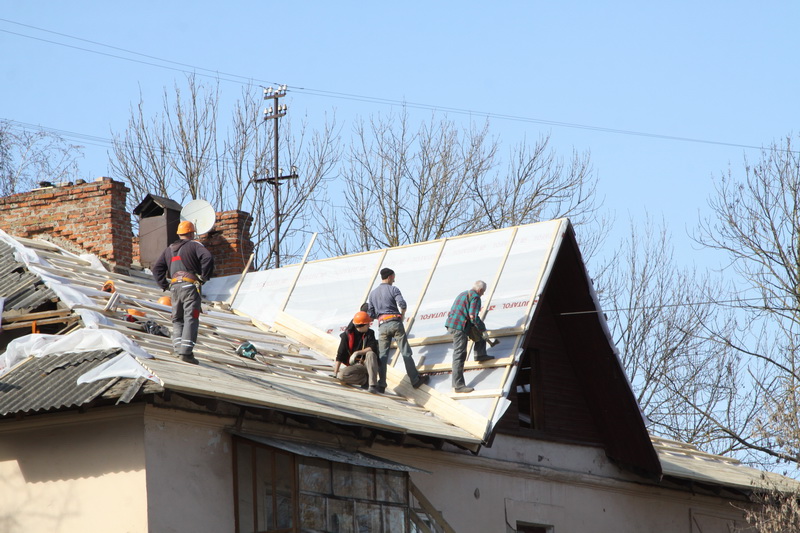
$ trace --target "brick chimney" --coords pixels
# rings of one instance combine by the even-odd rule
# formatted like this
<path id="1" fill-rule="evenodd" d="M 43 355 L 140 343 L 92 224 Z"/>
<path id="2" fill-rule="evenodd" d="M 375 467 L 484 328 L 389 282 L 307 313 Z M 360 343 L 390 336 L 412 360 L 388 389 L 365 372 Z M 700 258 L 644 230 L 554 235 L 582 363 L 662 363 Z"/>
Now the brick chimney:
<path id="1" fill-rule="evenodd" d="M 247 264 L 250 255 L 255 247 L 250 239 L 250 231 L 252 219 L 249 213 L 234 210 L 216 213 L 216 222 L 213 229 L 206 235 L 201 236 L 198 240 L 211 252 L 215 260 L 215 276 L 237 275 L 241 274 Z"/>
<path id="2" fill-rule="evenodd" d="M 139 260 L 139 239 L 133 237 L 131 216 L 126 210 L 128 188 L 121 182 L 103 177 L 89 183 L 79 181 L 75 184 L 51 186 L 0 198 L 0 228 L 12 236 L 44 239 L 77 254 L 92 253 L 118 271 L 130 269 L 133 262 Z M 239 211 L 216 212 L 216 223 L 210 232 L 198 238 L 215 257 L 215 276 L 238 275 L 243 271 L 254 248 L 250 235 L 252 218 L 248 213 Z M 178 238 L 171 235 L 169 243 Z"/>
<path id="3" fill-rule="evenodd" d="M 87 183 L 80 180 L 75 185 L 49 186 L 27 192 L 0 198 L 0 227 L 10 235 L 27 238 L 41 238 L 52 242 L 74 253 L 92 253 L 115 268 L 127 269 L 131 266 L 132 254 L 132 230 L 130 214 L 126 210 L 126 200 L 129 189 L 122 183 L 103 176 L 92 182 Z"/>

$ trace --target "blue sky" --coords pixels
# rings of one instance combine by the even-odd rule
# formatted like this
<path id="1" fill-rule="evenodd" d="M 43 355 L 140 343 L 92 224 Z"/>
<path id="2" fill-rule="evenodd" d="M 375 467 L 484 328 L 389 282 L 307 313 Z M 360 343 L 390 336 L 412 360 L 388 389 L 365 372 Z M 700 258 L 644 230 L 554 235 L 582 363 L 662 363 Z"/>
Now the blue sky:
<path id="1" fill-rule="evenodd" d="M 157 111 L 164 88 L 184 81 L 183 71 L 220 72 L 222 101 L 235 101 L 246 78 L 256 84 L 287 83 L 289 111 L 293 121 L 306 118 L 312 126 L 334 111 L 346 137 L 355 118 L 396 110 L 402 100 L 422 107 L 412 109 L 412 118 L 429 119 L 433 109 L 451 109 L 447 117 L 464 124 L 490 116 L 491 131 L 506 147 L 550 133 L 552 146 L 567 158 L 573 149 L 590 152 L 606 208 L 615 215 L 617 236 L 627 234 L 629 218 L 640 222 L 646 214 L 667 220 L 680 258 L 690 262 L 694 257 L 686 232 L 704 211 L 714 177 L 730 166 L 739 173 L 744 155 L 756 160 L 759 147 L 797 132 L 800 88 L 799 43 L 800 2 L 673 2 L 650 5 L 640 2 L 417 2 L 390 3 L 320 2 L 85 2 L 4 1 L 0 6 L 0 72 L 0 118 L 62 131 L 72 141 L 88 146 L 81 168 L 87 179 L 109 174 L 106 153 L 112 130 L 122 133 L 141 92 L 149 109 Z"/>

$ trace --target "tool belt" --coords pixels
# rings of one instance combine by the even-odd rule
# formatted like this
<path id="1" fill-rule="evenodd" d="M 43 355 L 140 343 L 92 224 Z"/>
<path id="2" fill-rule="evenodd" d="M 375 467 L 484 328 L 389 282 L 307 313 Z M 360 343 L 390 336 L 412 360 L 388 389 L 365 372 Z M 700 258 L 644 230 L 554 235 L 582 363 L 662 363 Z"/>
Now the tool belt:
<path id="1" fill-rule="evenodd" d="M 395 320 L 400 320 L 403 316 L 399 314 L 385 314 L 378 317 L 379 325 L 383 324 L 383 323 Z"/>
<path id="2" fill-rule="evenodd" d="M 170 283 L 189 282 L 196 284 L 200 284 L 200 280 L 193 274 L 189 272 L 185 271 L 177 271 L 170 280 Z"/>

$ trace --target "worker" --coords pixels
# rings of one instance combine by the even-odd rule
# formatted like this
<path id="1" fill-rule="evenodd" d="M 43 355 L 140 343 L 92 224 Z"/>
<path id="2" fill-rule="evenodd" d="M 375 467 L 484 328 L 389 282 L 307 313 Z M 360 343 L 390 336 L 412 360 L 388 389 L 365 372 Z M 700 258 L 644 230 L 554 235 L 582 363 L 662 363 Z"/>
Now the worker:
<path id="1" fill-rule="evenodd" d="M 200 243 L 195 240 L 195 225 L 189 221 L 181 221 L 177 231 L 179 239 L 168 246 L 152 266 L 153 277 L 163 290 L 170 289 L 171 295 L 173 332 L 172 330 L 173 349 L 182 361 L 193 364 L 199 364 L 194 355 L 194 349 L 197 339 L 201 306 L 201 285 L 210 279 L 214 271 L 214 260 L 212 254 Z"/>
<path id="2" fill-rule="evenodd" d="M 382 283 L 372 290 L 369 296 L 368 302 L 369 316 L 379 320 L 379 379 L 378 388 L 379 392 L 384 392 L 386 385 L 386 375 L 388 360 L 388 353 L 393 339 L 395 340 L 403 358 L 406 371 L 413 388 L 417 388 L 429 382 L 429 375 L 420 376 L 412 356 L 412 352 L 408 342 L 404 324 L 405 313 L 407 305 L 399 289 L 393 286 L 396 276 L 394 271 L 389 268 L 382 268 L 380 272 Z"/>
<path id="3" fill-rule="evenodd" d="M 367 312 L 359 311 L 355 315 L 342 334 L 336 358 L 334 376 L 346 383 L 362 386 L 368 385 L 368 391 L 372 393 L 379 393 L 378 384 L 378 344 L 374 332 L 370 327 L 372 320 Z"/>
<path id="4" fill-rule="evenodd" d="M 479 314 L 481 307 L 481 298 L 486 292 L 486 283 L 480 279 L 474 283 L 472 288 L 459 294 L 456 298 L 446 319 L 445 326 L 453 338 L 454 351 L 452 363 L 452 385 L 456 393 L 466 393 L 473 392 L 473 388 L 466 385 L 463 371 L 467 353 L 467 341 L 470 337 L 474 343 L 475 362 L 484 362 L 495 358 L 486 354 L 486 346 L 487 342 L 484 336 L 486 328 Z M 474 334 L 469 333 L 473 330 Z"/>

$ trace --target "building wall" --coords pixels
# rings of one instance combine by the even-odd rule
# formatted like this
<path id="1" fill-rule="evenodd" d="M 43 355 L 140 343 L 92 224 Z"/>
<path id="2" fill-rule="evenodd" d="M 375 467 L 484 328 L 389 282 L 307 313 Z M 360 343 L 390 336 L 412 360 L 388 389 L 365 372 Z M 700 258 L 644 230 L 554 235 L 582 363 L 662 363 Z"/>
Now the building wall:
<path id="1" fill-rule="evenodd" d="M 233 425 L 236 419 L 140 405 L 89 410 L 86 414 L 48 415 L 0 424 L 0 532 L 9 533 L 48 531 L 52 533 L 233 531 L 234 507 L 231 439 L 225 428 Z M 590 531 L 594 533 L 728 533 L 731 523 L 742 527 L 741 502 L 665 488 L 615 468 L 599 449 L 498 435 L 491 448 L 483 448 L 478 457 L 466 452 L 390 446 L 363 447 L 362 451 L 427 471 L 411 473 L 413 481 L 458 533 L 513 531 L 520 523 L 553 527 L 553 532 Z M 302 438 L 317 444 L 343 445 L 342 438 L 287 426 L 246 421 L 244 431 L 287 438 Z"/>
<path id="2" fill-rule="evenodd" d="M 222 430 L 233 423 L 232 419 L 198 415 L 176 410 L 148 407 L 144 425 L 147 472 L 147 492 L 149 516 L 149 531 L 161 533 L 210 532 L 232 532 L 234 527 L 234 504 L 231 447 L 231 436 Z"/>
<path id="3" fill-rule="evenodd" d="M 477 457 L 462 451 L 443 451 L 424 448 L 384 446 L 362 447 L 361 451 L 428 471 L 411 473 L 414 482 L 457 532 L 511 532 L 520 524 L 553 526 L 553 532 L 590 531 L 594 533 L 729 533 L 729 524 L 744 526 L 742 513 L 732 505 L 744 506 L 745 502 L 666 488 L 617 468 L 599 448 L 570 445 L 499 435 L 491 448 L 483 448 Z M 173 532 L 192 530 L 231 531 L 234 520 L 230 436 L 223 430 L 234 423 L 233 419 L 195 415 L 155 408 L 149 415 L 146 424 L 148 487 L 150 531 Z M 300 438 L 319 445 L 342 446 L 341 438 L 300 429 L 248 421 L 243 430 L 282 438 Z"/>
<path id="4" fill-rule="evenodd" d="M 131 408 L 96 409 L 86 414 L 46 415 L 20 421 L 7 421 L 0 425 L 0 531 L 7 533 L 47 532 L 52 533 L 148 532 L 143 440 L 141 409 Z"/>
<path id="5" fill-rule="evenodd" d="M 491 448 L 484 448 L 478 457 L 460 453 L 407 448 L 376 447 L 371 451 L 376 455 L 427 470 L 430 474 L 412 472 L 413 481 L 457 532 L 511 532 L 520 524 L 553 526 L 553 533 L 588 531 L 594 533 L 636 533 L 647 532 L 670 533 L 729 533 L 728 523 L 744 526 L 743 516 L 728 500 L 660 487 L 619 470 L 607 460 L 600 449 L 556 444 L 498 435 Z"/>

